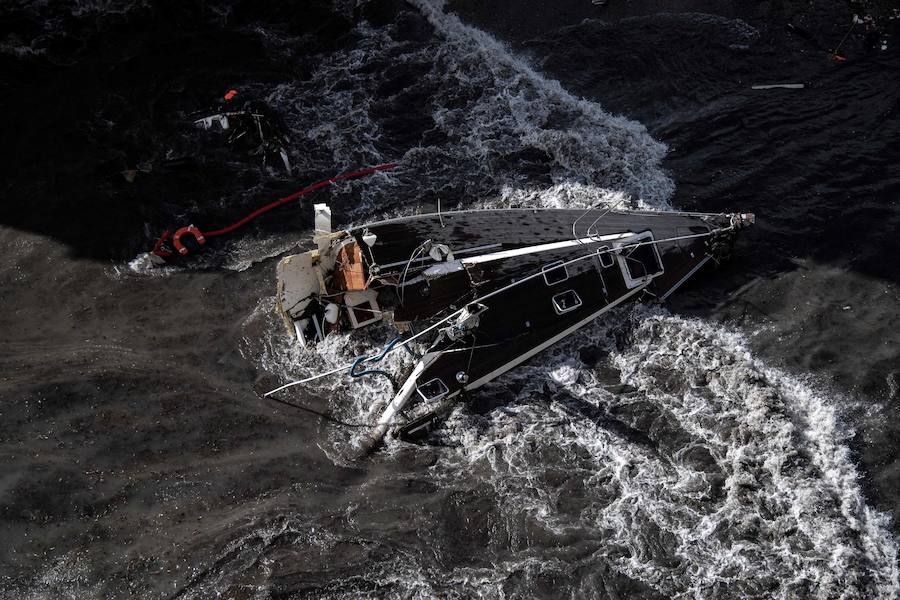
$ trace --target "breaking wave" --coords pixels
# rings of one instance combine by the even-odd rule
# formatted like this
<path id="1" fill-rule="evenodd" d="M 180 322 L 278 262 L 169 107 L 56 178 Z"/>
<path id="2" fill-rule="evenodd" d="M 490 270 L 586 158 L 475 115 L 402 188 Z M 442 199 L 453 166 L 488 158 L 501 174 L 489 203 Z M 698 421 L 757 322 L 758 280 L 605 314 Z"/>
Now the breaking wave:
<path id="1" fill-rule="evenodd" d="M 281 85 L 268 98 L 286 114 L 291 129 L 302 138 L 292 159 L 304 169 L 316 168 L 324 158 L 331 169 L 393 161 L 401 163 L 401 171 L 358 185 L 358 204 L 350 211 L 355 219 L 397 208 L 394 198 L 402 198 L 405 209 L 423 204 L 433 210 L 435 198 L 444 198 L 444 207 L 466 206 L 474 200 L 497 195 L 503 188 L 542 187 L 570 183 L 622 191 L 657 206 L 667 206 L 674 185 L 660 166 L 667 148 L 651 138 L 641 124 L 606 113 L 598 104 L 574 97 L 556 82 L 543 77 L 490 36 L 443 12 L 441 4 L 423 1 L 413 3 L 429 21 L 427 25 L 414 13 L 405 14 L 391 25 L 376 28 L 363 22 L 358 27 L 359 41 L 355 47 L 324 56 L 309 81 Z"/>

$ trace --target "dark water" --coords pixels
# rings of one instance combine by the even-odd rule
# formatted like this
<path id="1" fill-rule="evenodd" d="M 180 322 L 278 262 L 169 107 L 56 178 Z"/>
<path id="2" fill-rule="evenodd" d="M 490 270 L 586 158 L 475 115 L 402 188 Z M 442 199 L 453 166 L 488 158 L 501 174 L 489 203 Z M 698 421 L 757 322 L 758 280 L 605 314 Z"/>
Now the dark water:
<path id="1" fill-rule="evenodd" d="M 898 401 L 900 397 L 900 242 L 900 76 L 893 3 L 866 4 L 884 34 L 868 49 L 862 25 L 847 35 L 840 64 L 827 57 L 849 28 L 852 7 L 844 2 L 655 2 L 455 3 L 451 11 L 431 1 L 216 3 L 8 2 L 0 15 L 0 104 L 3 109 L 0 316 L 0 598 L 499 598 L 895 598 L 897 594 Z M 398 170 L 323 192 L 341 224 L 447 206 L 585 206 L 630 196 L 635 207 L 757 212 L 759 224 L 740 241 L 734 260 L 696 282 L 665 309 L 637 308 L 612 315 L 484 389 L 423 446 L 394 443 L 364 463 L 341 458 L 366 428 L 344 428 L 258 396 L 281 382 L 336 365 L 388 339 L 386 330 L 363 340 L 335 338 L 308 354 L 291 347 L 273 311 L 273 264 L 309 234 L 309 207 L 285 208 L 178 268 L 153 269 L 139 256 L 162 229 L 194 222 L 203 229 L 228 223 L 271 198 L 337 172 L 396 159 Z M 289 126 L 295 174 L 270 172 L 184 125 L 192 111 L 208 107 L 229 87 L 274 106 Z M 381 384 L 334 379 L 285 397 L 361 425 Z M 752 91 L 751 84 L 803 82 L 806 89 Z M 165 158 L 193 156 L 192 164 L 175 169 Z M 141 168 L 133 184 L 120 171 Z"/>

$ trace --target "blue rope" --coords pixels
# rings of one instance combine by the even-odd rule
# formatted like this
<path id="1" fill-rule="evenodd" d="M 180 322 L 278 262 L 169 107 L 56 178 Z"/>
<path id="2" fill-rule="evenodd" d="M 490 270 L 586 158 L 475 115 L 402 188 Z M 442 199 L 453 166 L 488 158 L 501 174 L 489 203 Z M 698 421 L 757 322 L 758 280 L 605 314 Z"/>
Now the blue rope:
<path id="1" fill-rule="evenodd" d="M 390 374 L 383 370 L 379 369 L 368 369 L 361 371 L 356 370 L 364 362 L 369 361 L 373 363 L 380 362 L 399 343 L 403 341 L 402 336 L 393 340 L 383 348 L 379 354 L 373 357 L 363 356 L 358 357 L 354 360 L 349 373 L 351 377 L 356 378 L 373 374 L 382 375 L 391 378 Z M 411 355 L 416 356 L 413 352 L 405 343 L 404 347 Z"/>

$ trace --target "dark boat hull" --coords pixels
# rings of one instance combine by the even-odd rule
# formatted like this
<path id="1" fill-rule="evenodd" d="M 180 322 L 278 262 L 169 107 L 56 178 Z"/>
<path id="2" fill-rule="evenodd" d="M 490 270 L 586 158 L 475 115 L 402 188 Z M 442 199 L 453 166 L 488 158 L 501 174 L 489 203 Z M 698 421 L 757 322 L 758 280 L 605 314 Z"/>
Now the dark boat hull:
<path id="1" fill-rule="evenodd" d="M 454 311 L 478 314 L 463 326 L 452 322 L 442 329 L 395 400 L 403 410 L 387 410 L 383 422 L 389 426 L 376 429 L 372 442 L 376 443 L 388 428 L 404 438 L 423 433 L 458 398 L 476 389 L 549 347 L 618 305 L 638 299 L 663 300 L 703 266 L 727 256 L 738 223 L 733 216 L 674 213 L 612 213 L 559 210 L 512 210 L 447 213 L 405 218 L 368 225 L 349 232 L 361 242 L 364 235 L 377 236 L 369 255 L 380 276 L 396 277 L 404 291 L 402 301 L 394 304 L 393 319 L 400 322 L 428 324 Z M 434 266 L 434 257 L 416 257 L 416 248 L 425 242 L 450 248 L 460 268 Z M 383 305 L 391 305 L 391 298 L 382 298 Z"/>

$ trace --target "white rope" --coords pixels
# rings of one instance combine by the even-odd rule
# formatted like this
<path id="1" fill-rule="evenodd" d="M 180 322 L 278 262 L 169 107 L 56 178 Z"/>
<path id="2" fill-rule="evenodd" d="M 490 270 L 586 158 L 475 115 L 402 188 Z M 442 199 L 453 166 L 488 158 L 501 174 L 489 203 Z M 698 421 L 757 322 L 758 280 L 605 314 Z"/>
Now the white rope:
<path id="1" fill-rule="evenodd" d="M 715 234 L 733 230 L 735 226 L 733 223 L 727 227 L 721 228 L 703 233 L 672 237 L 626 245 L 624 248 L 635 248 L 641 246 L 657 244 L 711 236 Z M 264 397 L 291 387 L 316 380 L 351 368 L 354 363 L 349 363 L 343 366 L 300 380 L 289 383 L 265 393 Z M 387 352 L 385 355 L 428 333 L 464 311 L 465 307 L 455 311 L 422 331 L 403 341 Z M 538 277 L 543 276 L 543 272 L 539 271 L 533 274 L 518 280 L 474 300 L 469 304 L 476 303 L 492 297 Z M 598 250 L 562 263 L 558 266 L 567 266 L 597 256 L 618 251 L 610 248 L 604 250 Z M 379 355 L 373 354 L 369 359 Z"/>
<path id="2" fill-rule="evenodd" d="M 352 367 L 352 363 L 335 369 L 330 371 L 318 374 L 305 379 L 291 382 L 265 393 L 264 396 L 267 397 L 273 394 L 288 388 L 305 383 L 337 373 Z"/>

